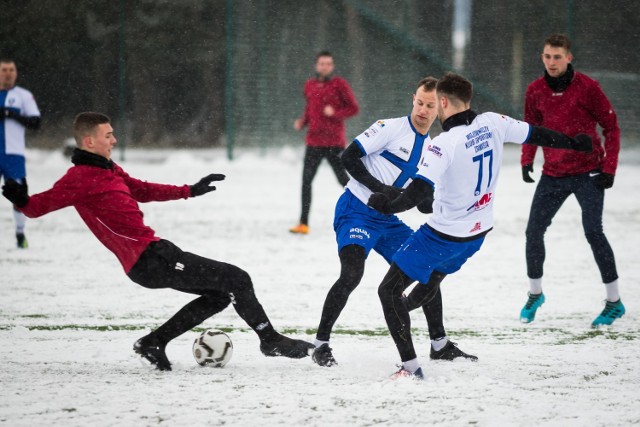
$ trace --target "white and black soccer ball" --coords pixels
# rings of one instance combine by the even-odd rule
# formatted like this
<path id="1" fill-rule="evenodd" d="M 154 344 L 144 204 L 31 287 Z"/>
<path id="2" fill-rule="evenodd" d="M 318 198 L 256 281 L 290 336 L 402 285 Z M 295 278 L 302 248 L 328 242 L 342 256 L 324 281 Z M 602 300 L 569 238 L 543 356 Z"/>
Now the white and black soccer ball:
<path id="1" fill-rule="evenodd" d="M 233 345 L 229 336 L 223 331 L 215 329 L 210 329 L 201 333 L 195 340 L 193 346 L 193 354 L 195 359 L 200 366 L 220 367 L 224 367 L 231 359 L 233 352 Z"/>

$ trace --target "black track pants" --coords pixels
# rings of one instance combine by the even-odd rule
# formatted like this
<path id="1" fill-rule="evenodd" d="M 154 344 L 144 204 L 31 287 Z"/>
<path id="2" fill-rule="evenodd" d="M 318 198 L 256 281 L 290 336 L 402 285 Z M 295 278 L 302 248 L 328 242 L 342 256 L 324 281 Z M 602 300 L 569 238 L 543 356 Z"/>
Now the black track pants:
<path id="1" fill-rule="evenodd" d="M 340 184 L 345 186 L 349 180 L 349 178 L 342 164 L 340 156 L 343 150 L 338 147 L 306 147 L 303 170 L 302 185 L 302 210 L 300 220 L 301 224 L 309 224 L 309 213 L 311 204 L 312 190 L 311 186 L 320 164 L 323 158 L 326 158 L 331 166 Z"/>
<path id="2" fill-rule="evenodd" d="M 245 271 L 233 265 L 205 258 L 182 250 L 167 240 L 162 240 L 151 243 L 128 274 L 129 278 L 142 286 L 153 289 L 168 288 L 200 296 L 185 306 L 163 325 L 153 332 L 162 342 L 167 342 L 198 325 L 208 318 L 219 312 L 232 303 L 241 318 L 263 339 L 271 339 L 278 335 L 273 328 L 267 316 L 255 295 L 251 278 Z"/>

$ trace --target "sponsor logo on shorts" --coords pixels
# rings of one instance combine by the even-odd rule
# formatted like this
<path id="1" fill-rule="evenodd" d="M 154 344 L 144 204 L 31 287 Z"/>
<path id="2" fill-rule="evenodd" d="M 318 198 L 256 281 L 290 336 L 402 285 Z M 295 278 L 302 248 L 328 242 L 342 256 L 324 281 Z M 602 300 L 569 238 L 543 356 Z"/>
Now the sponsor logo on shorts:
<path id="1" fill-rule="evenodd" d="M 360 239 L 358 240 L 370 239 L 370 235 L 368 231 L 361 228 L 354 227 L 349 230 L 349 238 L 352 239 Z"/>

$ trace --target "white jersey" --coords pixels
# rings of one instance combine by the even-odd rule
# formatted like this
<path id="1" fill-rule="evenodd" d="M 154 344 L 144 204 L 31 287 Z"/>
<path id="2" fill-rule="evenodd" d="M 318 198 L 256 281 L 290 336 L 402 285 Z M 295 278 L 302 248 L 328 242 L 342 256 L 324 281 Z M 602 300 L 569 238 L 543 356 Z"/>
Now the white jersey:
<path id="1" fill-rule="evenodd" d="M 410 184 L 418 171 L 418 166 L 424 159 L 425 154 L 431 142 L 429 135 L 422 135 L 413 127 L 409 115 L 405 117 L 381 120 L 377 121 L 369 128 L 355 138 L 354 143 L 358 144 L 365 156 L 361 160 L 370 174 L 384 184 L 404 188 Z M 351 179 L 346 187 L 350 192 L 366 205 L 373 191 L 355 179 Z"/>
<path id="2" fill-rule="evenodd" d="M 532 127 L 528 124 L 503 115 L 489 112 L 477 115 L 471 124 L 456 126 L 436 137 L 432 142 L 432 146 L 418 172 L 418 177 L 434 185 L 435 191 L 433 213 L 427 220 L 427 224 L 436 230 L 447 235 L 457 237 L 470 237 L 490 230 L 493 226 L 493 204 L 496 186 L 503 157 L 503 143 L 508 142 L 523 144 L 528 138 Z"/>
<path id="3" fill-rule="evenodd" d="M 8 90 L 0 90 L 0 107 L 11 109 L 22 116 L 31 117 L 40 117 L 40 112 L 34 98 L 31 92 L 19 86 L 15 86 Z M 24 155 L 25 151 L 25 127 L 16 120 L 6 118 L 0 122 L 0 154 Z"/>

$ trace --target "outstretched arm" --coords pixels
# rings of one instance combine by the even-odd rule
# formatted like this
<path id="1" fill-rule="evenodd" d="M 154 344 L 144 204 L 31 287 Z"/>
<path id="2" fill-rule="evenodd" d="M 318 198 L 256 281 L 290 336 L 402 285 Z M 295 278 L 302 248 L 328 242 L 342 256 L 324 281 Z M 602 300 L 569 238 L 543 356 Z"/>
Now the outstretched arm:
<path id="1" fill-rule="evenodd" d="M 418 176 L 412 182 L 398 197 L 392 199 L 383 193 L 376 193 L 372 194 L 368 202 L 369 206 L 384 214 L 392 214 L 402 212 L 410 209 L 416 206 L 420 205 L 420 212 L 427 213 L 433 212 L 431 206 L 433 201 L 434 191 L 432 184 L 423 179 Z"/>
<path id="2" fill-rule="evenodd" d="M 531 126 L 531 132 L 525 144 L 532 144 L 545 147 L 561 149 L 571 149 L 576 151 L 589 152 L 593 151 L 593 145 L 592 138 L 585 134 L 579 134 L 572 138 L 564 134 L 539 126 Z"/>

